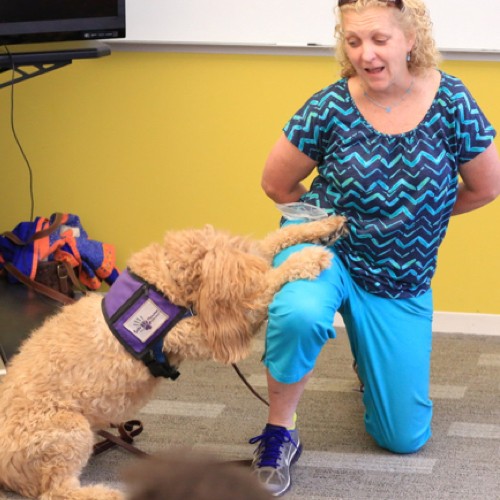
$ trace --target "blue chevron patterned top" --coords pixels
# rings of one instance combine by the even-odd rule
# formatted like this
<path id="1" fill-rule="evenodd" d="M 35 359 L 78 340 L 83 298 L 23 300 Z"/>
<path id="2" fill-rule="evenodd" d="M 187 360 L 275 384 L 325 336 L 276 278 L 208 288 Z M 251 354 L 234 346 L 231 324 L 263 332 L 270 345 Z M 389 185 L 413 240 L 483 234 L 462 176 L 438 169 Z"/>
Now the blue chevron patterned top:
<path id="1" fill-rule="evenodd" d="M 441 72 L 441 84 L 432 104 L 424 118 L 416 128 L 406 133 L 390 135 L 378 132 L 361 115 L 350 95 L 345 78 L 316 93 L 294 116 L 284 128 L 285 135 L 299 149 L 317 162 L 318 176 L 313 180 L 310 190 L 300 200 L 349 217 L 350 236 L 336 243 L 335 249 L 357 283 L 371 293 L 390 298 L 408 298 L 423 294 L 428 290 L 435 271 L 438 247 L 444 238 L 457 193 L 459 165 L 471 160 L 490 145 L 496 133 L 460 79 Z"/>

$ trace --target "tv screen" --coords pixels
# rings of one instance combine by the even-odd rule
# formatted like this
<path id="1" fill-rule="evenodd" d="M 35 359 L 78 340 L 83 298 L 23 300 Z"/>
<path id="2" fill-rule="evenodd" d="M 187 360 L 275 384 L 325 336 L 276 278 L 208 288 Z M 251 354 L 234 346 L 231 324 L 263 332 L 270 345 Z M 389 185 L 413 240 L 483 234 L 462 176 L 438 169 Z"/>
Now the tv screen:
<path id="1" fill-rule="evenodd" d="M 121 38 L 125 37 L 125 0 L 0 0 L 0 45 L 77 40 L 92 40 Z"/>

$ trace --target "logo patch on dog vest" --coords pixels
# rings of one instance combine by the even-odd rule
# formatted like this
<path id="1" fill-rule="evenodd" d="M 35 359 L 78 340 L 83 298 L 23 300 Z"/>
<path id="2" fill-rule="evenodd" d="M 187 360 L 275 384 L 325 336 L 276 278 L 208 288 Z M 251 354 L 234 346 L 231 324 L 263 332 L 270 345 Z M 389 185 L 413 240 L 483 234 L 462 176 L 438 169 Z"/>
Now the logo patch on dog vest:
<path id="1" fill-rule="evenodd" d="M 171 317 L 162 311 L 152 300 L 149 299 L 122 325 L 142 342 L 144 343 L 148 341 L 156 332 Z"/>

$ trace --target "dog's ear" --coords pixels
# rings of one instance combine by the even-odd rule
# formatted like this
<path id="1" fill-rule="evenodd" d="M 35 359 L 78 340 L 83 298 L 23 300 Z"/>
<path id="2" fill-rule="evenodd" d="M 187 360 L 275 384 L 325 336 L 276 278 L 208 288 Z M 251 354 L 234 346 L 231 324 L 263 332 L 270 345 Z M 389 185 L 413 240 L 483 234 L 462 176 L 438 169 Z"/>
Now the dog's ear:
<path id="1" fill-rule="evenodd" d="M 213 358 L 217 361 L 224 363 L 234 363 L 246 357 L 249 353 L 253 334 L 251 318 L 253 306 L 255 302 L 254 298 L 259 292 L 267 265 L 258 257 L 250 255 L 228 246 L 216 246 L 206 253 L 202 266 L 202 276 L 199 294 L 198 313 L 202 330 L 213 353 Z"/>

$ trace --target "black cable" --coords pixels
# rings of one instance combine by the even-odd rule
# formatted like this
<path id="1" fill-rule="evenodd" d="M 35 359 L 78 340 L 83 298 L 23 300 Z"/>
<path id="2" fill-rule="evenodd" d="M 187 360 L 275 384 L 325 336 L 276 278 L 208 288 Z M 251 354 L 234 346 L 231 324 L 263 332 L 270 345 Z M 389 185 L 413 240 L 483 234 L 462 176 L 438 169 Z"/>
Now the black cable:
<path id="1" fill-rule="evenodd" d="M 14 116 L 14 99 L 15 71 L 15 67 L 12 55 L 9 50 L 7 46 L 4 46 L 9 58 L 12 71 L 11 84 L 11 111 L 10 116 L 11 128 L 14 138 L 23 158 L 28 169 L 29 179 L 30 208 L 30 221 L 34 220 L 35 201 L 34 198 L 34 178 L 32 169 L 29 161 L 19 140 L 15 129 Z"/>

